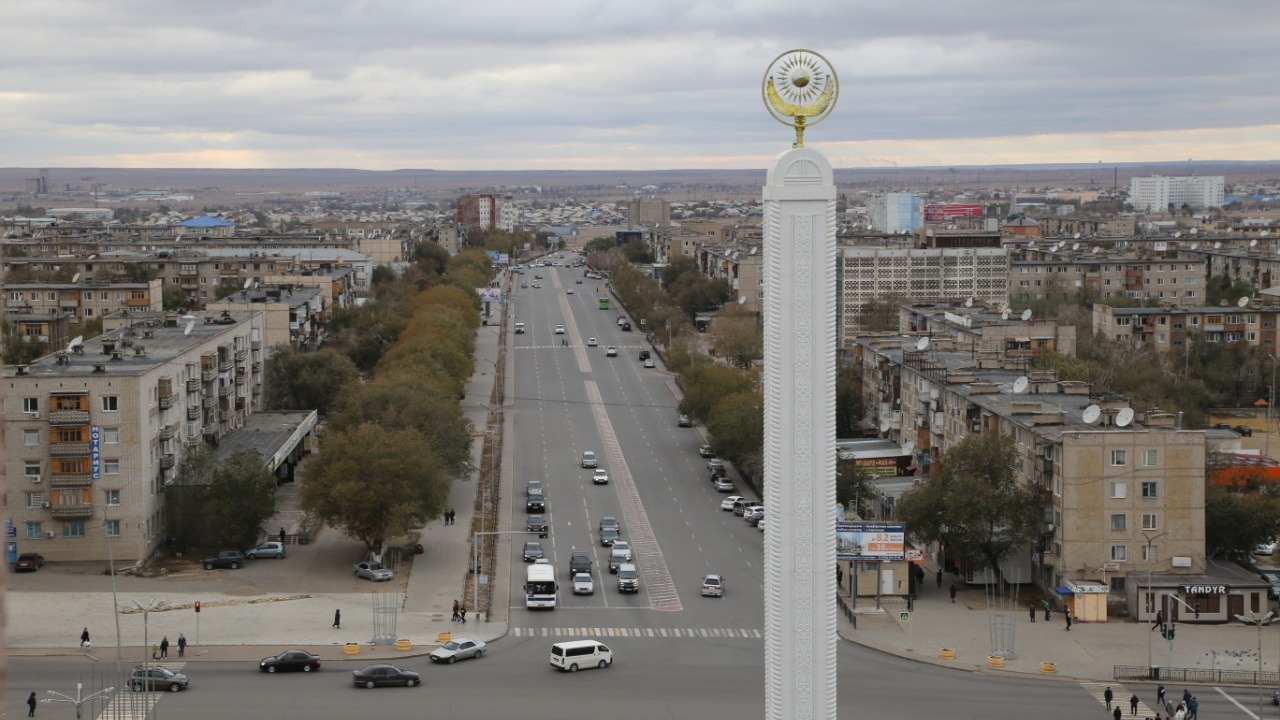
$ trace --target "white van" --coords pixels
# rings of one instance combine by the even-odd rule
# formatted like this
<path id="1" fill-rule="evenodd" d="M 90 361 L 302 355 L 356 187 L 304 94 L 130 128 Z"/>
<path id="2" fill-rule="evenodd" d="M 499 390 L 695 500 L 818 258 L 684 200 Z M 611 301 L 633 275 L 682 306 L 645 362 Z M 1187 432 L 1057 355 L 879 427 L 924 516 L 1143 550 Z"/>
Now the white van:
<path id="1" fill-rule="evenodd" d="M 559 669 L 571 672 L 576 672 L 581 668 L 605 668 L 612 664 L 612 652 L 606 645 L 594 640 L 579 640 L 562 642 L 553 644 L 550 656 L 550 665 Z"/>
<path id="2" fill-rule="evenodd" d="M 525 322 L 515 322 L 515 334 L 525 334 Z"/>

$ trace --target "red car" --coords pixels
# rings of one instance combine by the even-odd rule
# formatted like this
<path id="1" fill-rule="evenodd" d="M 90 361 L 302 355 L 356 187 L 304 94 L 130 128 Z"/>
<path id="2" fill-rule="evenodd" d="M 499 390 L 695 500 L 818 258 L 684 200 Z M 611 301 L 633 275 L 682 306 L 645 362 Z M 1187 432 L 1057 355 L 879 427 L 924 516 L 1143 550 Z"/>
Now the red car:
<path id="1" fill-rule="evenodd" d="M 15 571 L 36 571 L 46 563 L 42 555 L 37 553 L 24 553 L 19 556 L 15 565 Z"/>

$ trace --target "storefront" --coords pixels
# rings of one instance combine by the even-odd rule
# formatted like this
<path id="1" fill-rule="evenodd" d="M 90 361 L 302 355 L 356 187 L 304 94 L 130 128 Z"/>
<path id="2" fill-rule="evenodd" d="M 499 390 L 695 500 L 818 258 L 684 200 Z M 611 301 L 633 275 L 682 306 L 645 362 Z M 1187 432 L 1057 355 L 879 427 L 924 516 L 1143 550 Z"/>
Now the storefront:
<path id="1" fill-rule="evenodd" d="M 1210 560 L 1204 574 L 1192 575 L 1148 575 L 1141 573 L 1132 573 L 1127 576 L 1126 586 L 1130 589 L 1127 595 L 1131 615 L 1141 622 L 1155 622 L 1158 612 L 1166 622 L 1223 623 L 1234 621 L 1238 615 L 1248 617 L 1250 613 L 1265 614 L 1269 609 L 1268 586 L 1260 577 L 1233 564 Z"/>

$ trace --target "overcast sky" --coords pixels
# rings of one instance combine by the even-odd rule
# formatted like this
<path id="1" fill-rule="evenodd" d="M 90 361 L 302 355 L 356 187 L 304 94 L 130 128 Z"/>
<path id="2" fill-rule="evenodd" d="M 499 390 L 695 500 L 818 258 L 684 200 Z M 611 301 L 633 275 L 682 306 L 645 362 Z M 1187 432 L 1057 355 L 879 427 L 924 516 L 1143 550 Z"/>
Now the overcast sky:
<path id="1" fill-rule="evenodd" d="M 793 138 L 761 105 L 761 75 L 777 54 L 795 48 L 815 49 L 835 65 L 842 89 L 834 113 L 805 136 L 838 167 L 1185 160 L 1280 160 L 1280 3 L 1273 0 L 688 0 L 454 0 L 4 0 L 0 6 L 0 165 L 35 167 L 308 167 L 478 169 L 577 169 L 764 168 Z"/>

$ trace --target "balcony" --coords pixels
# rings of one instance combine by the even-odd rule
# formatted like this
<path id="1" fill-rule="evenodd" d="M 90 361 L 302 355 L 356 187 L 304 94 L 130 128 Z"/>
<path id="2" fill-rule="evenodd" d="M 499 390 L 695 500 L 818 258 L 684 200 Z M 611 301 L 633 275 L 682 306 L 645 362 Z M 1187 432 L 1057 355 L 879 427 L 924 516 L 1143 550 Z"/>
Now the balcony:
<path id="1" fill-rule="evenodd" d="M 202 407 L 207 410 L 216 407 L 217 401 L 217 397 L 213 395 L 208 395 L 202 398 Z"/>
<path id="2" fill-rule="evenodd" d="M 190 421 L 194 421 L 199 419 L 201 410 L 200 406 L 196 405 L 190 405 L 187 409 L 187 419 Z"/>
<path id="3" fill-rule="evenodd" d="M 185 443 L 186 441 L 186 446 L 190 449 L 194 449 L 198 448 L 202 446 L 204 441 L 201 437 L 197 436 L 195 437 L 187 437 Z"/>
<path id="4" fill-rule="evenodd" d="M 218 388 L 218 396 L 223 397 L 227 397 L 233 392 L 234 386 L 230 384 L 225 384 Z"/>
<path id="5" fill-rule="evenodd" d="M 165 426 L 160 429 L 158 436 L 160 440 L 165 441 L 172 439 L 176 433 L 177 428 L 177 424 L 173 423 Z"/>
<path id="6" fill-rule="evenodd" d="M 221 372 L 231 371 L 233 365 L 230 356 L 219 357 L 218 364 L 218 370 Z"/>
<path id="7" fill-rule="evenodd" d="M 234 357 L 236 362 L 239 363 L 243 362 L 247 357 L 248 353 L 247 349 L 242 348 L 235 350 Z"/>
<path id="8" fill-rule="evenodd" d="M 261 349 L 261 340 L 256 340 L 250 340 L 250 345 L 251 349 L 256 351 Z"/>
<path id="9" fill-rule="evenodd" d="M 211 367 L 202 368 L 201 375 L 201 382 L 210 382 L 217 378 L 218 371 L 215 366 L 209 366 Z"/>
<path id="10" fill-rule="evenodd" d="M 167 410 L 172 408 L 177 398 L 177 394 L 172 394 L 167 396 L 163 395 L 159 397 L 159 406 L 161 410 Z"/>
<path id="11" fill-rule="evenodd" d="M 186 389 L 188 393 L 195 393 L 200 391 L 202 383 L 200 379 L 193 378 L 186 381 Z"/>
<path id="12" fill-rule="evenodd" d="M 89 474 L 62 474 L 60 475 L 54 475 L 49 478 L 50 486 L 56 488 L 87 487 L 93 484 L 93 477 Z"/>
<path id="13" fill-rule="evenodd" d="M 235 416 L 235 411 L 231 408 L 222 408 L 219 412 L 219 417 L 220 421 L 224 422 L 228 422 Z"/>
<path id="14" fill-rule="evenodd" d="M 51 508 L 51 512 L 54 518 L 59 519 L 81 519 L 93 517 L 93 505 L 89 504 L 74 504 L 72 505 L 55 505 Z"/>
<path id="15" fill-rule="evenodd" d="M 247 371 L 246 367 L 242 365 L 236 365 L 235 371 L 236 377 L 242 379 L 245 375 Z"/>
<path id="16" fill-rule="evenodd" d="M 87 441 L 69 441 L 67 442 L 58 442 L 52 443 L 49 447 L 50 456 L 62 457 L 73 456 L 90 456 L 90 443 Z"/>
<path id="17" fill-rule="evenodd" d="M 55 425 L 87 425 L 90 421 L 90 413 L 86 410 L 54 410 L 49 413 L 49 423 Z"/>
<path id="18" fill-rule="evenodd" d="M 261 372 L 262 368 L 262 362 L 255 360 L 252 364 L 252 371 L 255 373 Z"/>
<path id="19" fill-rule="evenodd" d="M 163 470 L 169 470 L 176 466 L 176 456 L 172 453 L 167 453 L 160 456 L 159 465 Z"/>

